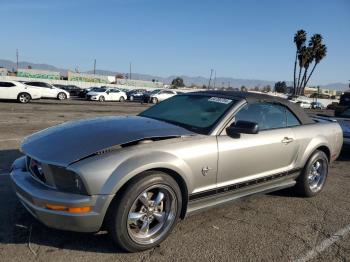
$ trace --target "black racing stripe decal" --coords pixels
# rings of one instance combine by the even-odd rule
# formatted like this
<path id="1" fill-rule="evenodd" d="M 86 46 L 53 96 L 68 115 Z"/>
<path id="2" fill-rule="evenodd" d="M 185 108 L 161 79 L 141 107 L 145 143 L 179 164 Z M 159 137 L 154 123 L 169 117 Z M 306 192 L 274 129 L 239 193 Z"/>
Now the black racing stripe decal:
<path id="1" fill-rule="evenodd" d="M 285 172 L 265 177 L 247 181 L 240 183 L 235 184 L 213 189 L 200 192 L 189 195 L 189 201 L 192 201 L 212 196 L 218 194 L 224 193 L 244 188 L 250 186 L 278 179 L 287 176 L 292 175 L 296 173 L 301 171 L 301 168 L 297 169 L 294 169 L 287 172 Z"/>

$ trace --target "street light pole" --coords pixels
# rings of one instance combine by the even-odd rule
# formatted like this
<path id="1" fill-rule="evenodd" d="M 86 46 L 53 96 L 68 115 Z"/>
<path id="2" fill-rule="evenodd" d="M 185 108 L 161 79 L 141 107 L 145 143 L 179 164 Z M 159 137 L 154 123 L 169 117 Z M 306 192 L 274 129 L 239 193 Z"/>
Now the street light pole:
<path id="1" fill-rule="evenodd" d="M 93 73 L 95 76 L 96 70 L 96 59 L 94 59 L 94 68 Z"/>
<path id="2" fill-rule="evenodd" d="M 132 79 L 131 70 L 132 63 L 130 61 L 129 66 L 129 79 L 131 80 Z"/>
<path id="3" fill-rule="evenodd" d="M 213 69 L 211 69 L 211 71 L 208 85 L 208 89 L 210 89 L 211 80 L 213 71 Z"/>
<path id="4" fill-rule="evenodd" d="M 17 48 L 16 50 L 16 70 L 18 73 L 19 61 L 18 63 L 19 57 L 19 53 Z"/>

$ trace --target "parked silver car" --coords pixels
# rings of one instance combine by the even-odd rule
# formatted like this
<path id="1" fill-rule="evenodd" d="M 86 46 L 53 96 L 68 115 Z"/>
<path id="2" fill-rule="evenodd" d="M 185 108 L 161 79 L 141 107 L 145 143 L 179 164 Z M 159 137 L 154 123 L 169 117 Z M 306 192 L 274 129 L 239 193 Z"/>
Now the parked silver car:
<path id="1" fill-rule="evenodd" d="M 14 162 L 11 174 L 12 181 L 18 198 L 31 214 L 47 226 L 60 229 L 84 232 L 96 232 L 104 225 L 117 245 L 131 252 L 141 251 L 156 246 L 168 236 L 179 218 L 183 218 L 188 214 L 257 193 L 293 187 L 302 195 L 309 197 L 318 194 L 324 186 L 328 173 L 328 163 L 338 157 L 343 141 L 341 128 L 337 122 L 316 123 L 308 117 L 300 107 L 280 98 L 245 92 L 210 91 L 177 95 L 148 109 L 137 116 L 123 117 L 106 117 L 67 123 L 46 129 L 26 138 L 22 143 L 21 150 L 25 155 Z"/>

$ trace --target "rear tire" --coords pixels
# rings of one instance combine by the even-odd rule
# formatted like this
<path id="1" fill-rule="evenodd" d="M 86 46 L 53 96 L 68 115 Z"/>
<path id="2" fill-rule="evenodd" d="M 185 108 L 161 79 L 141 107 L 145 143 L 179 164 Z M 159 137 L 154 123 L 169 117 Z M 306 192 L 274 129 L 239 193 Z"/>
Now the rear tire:
<path id="1" fill-rule="evenodd" d="M 125 99 L 122 95 L 119 100 L 119 102 L 124 102 L 125 100 Z"/>
<path id="2" fill-rule="evenodd" d="M 30 102 L 31 98 L 30 94 L 26 93 L 20 93 L 17 98 L 18 102 L 22 103 L 26 103 Z"/>
<path id="3" fill-rule="evenodd" d="M 107 226 L 110 236 L 117 245 L 127 251 L 132 252 L 136 252 L 146 250 L 157 246 L 168 237 L 176 223 L 181 213 L 182 199 L 181 191 L 178 185 L 174 179 L 163 172 L 155 171 L 145 172 L 129 184 L 114 200 L 109 208 L 107 220 Z"/>
<path id="4" fill-rule="evenodd" d="M 129 101 L 131 101 L 135 100 L 134 99 L 133 95 L 132 97 L 131 95 L 129 99 L 131 100 Z"/>
<path id="5" fill-rule="evenodd" d="M 296 190 L 301 196 L 310 197 L 316 196 L 318 194 L 323 190 L 328 174 L 329 161 L 326 155 L 323 151 L 317 150 L 311 156 L 307 162 L 301 174 L 297 179 Z"/>
<path id="6" fill-rule="evenodd" d="M 61 92 L 59 94 L 58 92 L 57 99 L 59 100 L 63 100 L 67 99 L 67 95 L 65 93 Z"/>

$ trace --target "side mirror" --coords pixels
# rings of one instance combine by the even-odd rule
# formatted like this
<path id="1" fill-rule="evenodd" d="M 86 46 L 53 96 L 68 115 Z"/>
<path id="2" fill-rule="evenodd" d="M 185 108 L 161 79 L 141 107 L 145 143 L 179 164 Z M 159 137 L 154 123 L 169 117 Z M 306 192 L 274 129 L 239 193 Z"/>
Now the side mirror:
<path id="1" fill-rule="evenodd" d="M 231 124 L 230 126 L 226 128 L 226 131 L 227 135 L 236 137 L 237 135 L 242 134 L 257 134 L 259 130 L 258 124 L 254 122 L 244 121 L 240 120 L 235 123 Z"/>
<path id="2" fill-rule="evenodd" d="M 110 94 L 110 91 L 106 91 L 107 94 Z"/>

